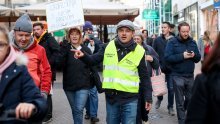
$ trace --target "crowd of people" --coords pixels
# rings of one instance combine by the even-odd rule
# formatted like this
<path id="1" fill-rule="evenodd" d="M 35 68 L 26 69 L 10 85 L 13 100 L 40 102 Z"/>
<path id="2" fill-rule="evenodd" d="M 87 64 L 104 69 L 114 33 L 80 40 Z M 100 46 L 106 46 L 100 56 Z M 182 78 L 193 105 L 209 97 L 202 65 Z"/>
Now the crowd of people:
<path id="1" fill-rule="evenodd" d="M 62 67 L 63 77 L 63 89 L 70 105 L 74 124 L 83 124 L 84 109 L 86 108 L 85 119 L 90 119 L 92 123 L 99 122 L 98 113 L 98 93 L 105 92 L 106 106 L 106 124 L 149 124 L 148 115 L 153 103 L 152 96 L 153 89 L 152 88 L 151 78 L 154 70 L 160 69 L 164 73 L 168 91 L 168 98 L 167 111 L 169 115 L 174 116 L 177 112 L 178 124 L 202 124 L 208 123 L 213 124 L 220 123 L 218 116 L 220 107 L 218 105 L 220 98 L 218 94 L 219 86 L 219 52 L 220 32 L 215 43 L 209 38 L 210 32 L 205 30 L 203 37 L 199 39 L 198 44 L 190 36 L 190 25 L 185 22 L 178 24 L 178 34 L 172 33 L 175 25 L 165 22 L 161 24 L 162 34 L 158 37 L 155 33 L 150 38 L 147 30 L 135 31 L 134 23 L 128 20 L 123 20 L 118 23 L 116 29 L 117 36 L 108 43 L 105 44 L 93 35 L 93 27 L 91 21 L 86 21 L 83 27 L 73 27 L 69 29 L 65 40 L 59 45 L 52 35 L 45 30 L 43 24 L 39 22 L 33 24 L 29 16 L 24 13 L 15 23 L 15 27 L 9 34 L 3 26 L 0 27 L 0 101 L 3 106 L 3 111 L 11 110 L 15 110 L 15 120 L 23 119 L 30 123 L 34 123 L 38 124 L 50 122 L 53 116 L 52 95 L 53 84 L 56 79 L 56 69 Z M 195 63 L 202 62 L 202 74 L 199 74 L 194 81 L 194 75 Z M 164 96 L 157 96 L 157 100 L 154 108 L 159 109 Z M 174 95 L 176 104 L 176 113 L 174 109 Z"/>

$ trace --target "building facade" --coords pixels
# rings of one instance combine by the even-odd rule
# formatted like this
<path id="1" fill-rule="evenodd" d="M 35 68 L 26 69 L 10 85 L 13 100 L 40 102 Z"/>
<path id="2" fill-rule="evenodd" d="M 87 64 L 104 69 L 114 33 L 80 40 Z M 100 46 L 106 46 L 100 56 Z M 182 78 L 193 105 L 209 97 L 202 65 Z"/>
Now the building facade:
<path id="1" fill-rule="evenodd" d="M 172 15 L 172 0 L 146 0 L 145 8 L 148 9 L 153 10 L 158 12 L 158 16 L 160 16 L 156 19 L 146 19 L 146 28 L 149 32 L 149 34 L 160 34 L 161 32 L 161 26 L 162 22 L 168 22 L 172 23 L 173 18 Z"/>
<path id="2" fill-rule="evenodd" d="M 213 41 L 215 40 L 217 33 L 219 29 L 218 22 L 218 10 L 214 8 L 213 3 L 214 5 L 214 0 L 185 0 L 185 1 L 181 3 L 182 0 L 173 0 L 172 7 L 173 5 L 173 21 L 176 26 L 180 23 L 184 21 L 188 22 L 190 24 L 191 28 L 191 35 L 193 38 L 193 39 L 197 41 L 203 34 L 205 30 L 206 31 L 207 30 L 211 32 L 211 36 L 210 36 Z"/>
<path id="3" fill-rule="evenodd" d="M 172 4 L 173 8 L 173 22 L 176 26 L 177 27 L 181 22 L 185 22 L 184 21 L 189 23 L 190 25 L 191 32 L 191 36 L 194 40 L 198 40 L 199 34 L 199 23 L 197 23 L 201 20 L 199 20 L 198 9 L 198 0 L 184 0 L 184 2 L 181 1 L 183 0 L 173 0 Z"/>

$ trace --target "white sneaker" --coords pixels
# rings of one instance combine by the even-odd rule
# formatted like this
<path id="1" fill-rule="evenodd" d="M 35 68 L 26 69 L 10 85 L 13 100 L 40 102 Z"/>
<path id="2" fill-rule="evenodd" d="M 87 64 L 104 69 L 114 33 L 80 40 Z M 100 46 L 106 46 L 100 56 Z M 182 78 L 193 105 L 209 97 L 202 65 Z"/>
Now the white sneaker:
<path id="1" fill-rule="evenodd" d="M 142 121 L 142 124 L 150 124 L 149 121 L 145 122 L 147 121 Z"/>

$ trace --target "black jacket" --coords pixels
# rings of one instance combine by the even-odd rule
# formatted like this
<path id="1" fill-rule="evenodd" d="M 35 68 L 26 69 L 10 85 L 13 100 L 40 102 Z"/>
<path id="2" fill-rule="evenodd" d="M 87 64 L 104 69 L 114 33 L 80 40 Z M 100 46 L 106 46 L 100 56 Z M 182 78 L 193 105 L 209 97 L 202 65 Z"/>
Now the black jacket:
<path id="1" fill-rule="evenodd" d="M 219 94 L 220 88 L 220 74 L 219 70 L 220 68 L 218 67 L 210 73 L 208 74 L 201 74 L 197 75 L 193 88 L 193 90 L 192 97 L 187 110 L 186 123 L 187 124 L 220 124 L 220 116 L 219 118 L 220 112 L 220 92 Z"/>
<path id="2" fill-rule="evenodd" d="M 90 89 L 92 86 L 90 79 L 91 70 L 89 66 L 84 63 L 79 59 L 74 58 L 74 54 L 72 50 L 71 52 L 71 44 L 66 41 L 63 41 L 63 43 L 61 47 L 62 58 L 63 74 L 63 89 L 66 90 L 70 90 L 74 91 L 82 89 Z M 81 50 L 87 52 L 85 53 L 91 54 L 91 52 L 89 48 L 84 45 L 81 45 Z"/>
<path id="3" fill-rule="evenodd" d="M 147 69 L 145 62 L 145 57 L 143 56 L 138 67 L 138 71 L 140 79 L 140 89 L 144 94 L 145 101 L 151 102 L 152 100 L 152 88 L 150 78 L 148 74 Z M 117 102 L 117 103 L 121 104 L 138 99 L 138 93 L 131 93 L 119 91 L 106 89 L 105 92 L 108 102 L 113 103 Z M 85 55 L 85 56 L 80 59 L 84 61 L 84 62 L 90 65 L 95 65 L 103 61 L 105 49 L 107 45 L 105 43 L 96 54 L 90 56 L 86 54 Z M 132 40 L 131 42 L 133 42 L 129 47 L 125 48 L 121 47 L 117 42 L 120 42 L 116 40 L 115 39 L 116 49 L 117 47 L 118 57 L 119 61 L 126 55 L 131 51 L 132 51 L 136 48 L 137 44 Z M 125 53 L 123 56 L 122 53 Z"/>
<path id="4" fill-rule="evenodd" d="M 59 63 L 60 65 L 60 59 L 59 61 L 60 55 L 60 47 L 58 43 L 55 39 L 50 33 L 46 32 L 42 38 L 39 43 L 39 45 L 43 46 L 45 48 L 47 57 L 51 67 L 52 75 L 52 79 L 53 81 L 56 80 L 56 67 Z"/>
<path id="5" fill-rule="evenodd" d="M 157 70 L 159 67 L 159 57 L 157 53 L 155 51 L 151 46 L 147 45 L 144 43 L 143 42 L 143 47 L 145 50 L 145 54 L 147 55 L 151 55 L 153 57 L 153 61 L 151 62 L 147 62 L 146 60 L 147 64 L 147 68 L 149 76 L 152 77 L 152 69 L 153 69 Z"/>
<path id="6" fill-rule="evenodd" d="M 148 36 L 144 42 L 146 44 L 150 46 L 154 45 L 153 44 L 153 39 L 149 37 Z"/>
<path id="7" fill-rule="evenodd" d="M 164 56 L 167 43 L 169 40 L 172 39 L 173 35 L 172 37 L 169 37 L 171 38 L 167 40 L 165 38 L 162 34 L 161 36 L 157 37 L 153 43 L 153 48 L 157 53 L 159 56 L 159 60 L 161 71 L 166 74 L 169 74 L 171 72 L 170 67 L 165 61 L 165 60 Z"/>

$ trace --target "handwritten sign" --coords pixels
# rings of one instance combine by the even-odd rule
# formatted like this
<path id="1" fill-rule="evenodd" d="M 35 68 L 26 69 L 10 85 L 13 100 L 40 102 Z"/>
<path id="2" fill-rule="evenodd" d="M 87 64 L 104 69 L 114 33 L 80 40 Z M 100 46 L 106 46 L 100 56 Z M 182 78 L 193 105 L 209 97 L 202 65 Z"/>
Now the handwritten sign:
<path id="1" fill-rule="evenodd" d="M 82 25 L 84 24 L 84 18 L 82 5 L 82 1 L 80 0 L 64 0 L 62 1 L 54 2 L 47 5 L 46 7 L 46 11 L 48 27 L 48 32 L 58 31 L 56 30 L 58 30 L 72 27 Z"/>

